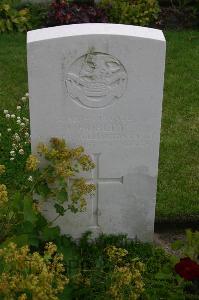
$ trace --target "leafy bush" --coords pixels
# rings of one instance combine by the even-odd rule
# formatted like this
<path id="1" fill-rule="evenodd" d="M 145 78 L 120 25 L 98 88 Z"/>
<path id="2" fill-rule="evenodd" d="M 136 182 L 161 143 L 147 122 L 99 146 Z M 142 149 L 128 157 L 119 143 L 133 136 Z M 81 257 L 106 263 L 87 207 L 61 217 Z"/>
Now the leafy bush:
<path id="1" fill-rule="evenodd" d="M 0 5 L 0 33 L 3 32 L 10 31 L 14 31 L 14 30 L 22 32 L 25 31 L 30 28 L 29 20 L 30 18 L 29 10 L 25 8 L 18 11 L 14 8 L 12 7 L 8 4 L 3 3 L 1 4 Z"/>
<path id="2" fill-rule="evenodd" d="M 30 19 L 31 29 L 37 29 L 41 28 L 46 27 L 46 20 L 48 12 L 48 3 L 43 2 L 41 3 L 36 3 L 24 2 L 20 5 L 18 5 L 18 8 L 26 8 L 29 10 L 30 14 Z"/>
<path id="3" fill-rule="evenodd" d="M 128 24 L 144 26 L 148 25 L 154 21 L 157 17 L 159 12 L 159 8 L 157 0 L 101 0 L 99 4 L 99 6 L 105 10 L 108 16 L 108 18 L 109 22 L 114 23 Z"/>
<path id="4" fill-rule="evenodd" d="M 25 96 L 24 96 L 18 101 L 16 106 L 9 110 L 8 109 L 4 109 L 0 116 L 3 122 L 2 123 L 0 137 L 0 163 L 6 165 L 6 173 L 4 173 L 2 178 L 10 190 L 18 190 L 22 188 L 27 182 L 27 174 L 24 173 L 24 170 L 27 158 L 30 153 L 30 138 L 29 115 L 29 104 L 28 98 L 29 96 L 27 92 Z M 18 174 L 18 176 L 15 175 Z"/>
<path id="5" fill-rule="evenodd" d="M 0 250 L 0 261 L 1 265 L 0 276 L 0 295 L 2 295 L 4 300 L 12 299 L 25 300 L 35 299 L 40 300 L 50 300 L 48 299 L 58 300 L 58 294 L 63 291 L 66 284 L 68 284 L 68 279 L 64 274 L 65 269 L 62 263 L 64 257 L 56 253 L 57 247 L 52 243 L 46 244 L 44 252 L 41 256 L 38 252 L 31 253 L 29 247 L 25 246 L 18 248 L 16 244 L 11 243 L 6 247 Z"/>
<path id="6" fill-rule="evenodd" d="M 176 16 L 183 24 L 183 20 L 185 24 L 192 25 L 199 25 L 199 0 L 177 0 L 176 3 L 177 4 L 173 6 L 174 11 L 176 11 Z"/>
<path id="7" fill-rule="evenodd" d="M 180 250 L 181 256 L 182 257 L 188 257 L 193 260 L 199 263 L 199 231 L 195 231 L 195 232 L 189 229 L 186 230 L 186 235 L 185 240 L 179 240 L 175 241 L 172 245 L 172 248 L 175 250 Z"/>
<path id="8" fill-rule="evenodd" d="M 166 300 L 170 299 L 181 300 L 186 300 L 183 293 L 184 283 L 178 281 L 178 277 L 173 271 L 173 266 L 170 261 L 170 257 L 161 249 L 156 248 L 150 244 L 129 240 L 126 236 L 122 235 L 118 236 L 114 235 L 102 235 L 94 241 L 90 241 L 90 234 L 86 233 L 80 240 L 77 248 L 79 255 L 72 253 L 71 260 L 74 264 L 70 264 L 69 275 L 70 280 L 65 290 L 65 295 L 62 299 L 74 299 L 78 300 L 82 299 L 89 300 L 93 299 L 102 300 L 107 299 L 114 300 L 119 299 L 123 300 L 132 299 L 143 299 L 152 300 L 161 299 Z"/>
<path id="9" fill-rule="evenodd" d="M 56 0 L 51 3 L 47 20 L 47 24 L 48 26 L 52 26 L 68 24 L 89 23 L 94 23 L 107 22 L 107 18 L 104 10 L 100 8 L 98 8 L 94 5 L 91 6 L 87 4 L 82 4 L 75 1 L 71 3 L 70 1 L 64 0 Z"/>
<path id="10" fill-rule="evenodd" d="M 6 156 L 13 169 L 16 163 L 20 169 L 15 169 L 13 176 L 17 177 L 19 173 L 23 171 L 23 184 L 17 186 L 19 191 L 10 192 L 3 183 L 0 183 L 0 299 L 7 300 L 16 299 L 20 300 L 75 299 L 94 299 L 98 300 L 107 299 L 146 299 L 150 300 L 159 299 L 186 299 L 186 282 L 174 272 L 174 265 L 171 261 L 170 256 L 166 255 L 162 249 L 158 249 L 151 245 L 129 240 L 124 236 L 110 236 L 102 235 L 96 240 L 91 242 L 89 233 L 85 234 L 77 244 L 69 237 L 60 235 L 59 227 L 53 227 L 53 223 L 46 220 L 40 212 L 38 201 L 32 196 L 32 192 L 38 193 L 44 200 L 49 197 L 54 198 L 58 215 L 63 215 L 66 208 L 74 212 L 81 211 L 85 204 L 85 196 L 93 191 L 93 186 L 89 184 L 82 178 L 78 178 L 79 172 L 91 170 L 94 166 L 89 156 L 85 155 L 83 147 L 71 149 L 62 139 L 52 138 L 49 146 L 43 144 L 39 145 L 38 151 L 42 158 L 43 166 L 38 170 L 40 158 L 32 155 L 28 156 L 30 150 L 28 108 L 28 92 L 18 104 L 15 113 L 5 110 L 3 114 L 6 121 L 2 136 L 1 153 Z M 184 254 L 198 258 L 198 233 L 192 233 L 188 230 L 186 242 L 180 245 Z M 6 168 L 0 163 L 0 175 L 5 178 Z M 71 182 L 72 193 L 69 193 L 68 184 L 69 178 Z M 68 206 L 61 207 L 65 201 Z"/>
<path id="11" fill-rule="evenodd" d="M 46 163 L 45 167 L 39 167 L 39 161 L 37 157 L 33 155 L 30 155 L 26 163 L 26 169 L 29 173 L 29 180 L 31 183 L 30 191 L 36 193 L 41 196 L 44 201 L 50 198 L 55 201 L 54 207 L 59 215 L 63 216 L 66 211 L 70 210 L 75 213 L 83 210 L 86 206 L 86 196 L 92 193 L 95 189 L 95 184 L 87 183 L 85 178 L 81 176 L 77 176 L 79 172 L 91 171 L 95 166 L 90 157 L 84 153 L 84 148 L 80 146 L 72 149 L 67 145 L 63 139 L 53 138 L 50 141 L 50 147 L 44 144 L 40 143 L 37 148 L 38 154 L 43 157 Z M 67 207 L 63 205 L 67 203 Z"/>

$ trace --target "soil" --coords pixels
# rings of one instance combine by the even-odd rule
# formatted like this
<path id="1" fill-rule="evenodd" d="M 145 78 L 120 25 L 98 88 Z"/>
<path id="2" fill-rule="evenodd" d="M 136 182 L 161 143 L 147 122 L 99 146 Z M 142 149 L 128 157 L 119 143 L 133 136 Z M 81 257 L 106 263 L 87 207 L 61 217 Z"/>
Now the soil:
<path id="1" fill-rule="evenodd" d="M 154 244 L 161 247 L 162 248 L 169 254 L 176 255 L 178 256 L 180 254 L 179 251 L 174 250 L 171 248 L 171 244 L 177 240 L 185 240 L 185 231 L 183 230 L 175 230 L 177 231 L 169 232 L 155 232 L 154 235 Z"/>

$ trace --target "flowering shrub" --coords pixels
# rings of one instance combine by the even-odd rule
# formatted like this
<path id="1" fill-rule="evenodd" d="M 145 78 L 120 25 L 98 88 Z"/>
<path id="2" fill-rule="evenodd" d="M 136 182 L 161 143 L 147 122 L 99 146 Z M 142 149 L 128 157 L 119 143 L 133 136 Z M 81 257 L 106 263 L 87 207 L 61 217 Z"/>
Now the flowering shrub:
<path id="1" fill-rule="evenodd" d="M 47 223 L 37 211 L 35 205 L 31 196 L 25 195 L 19 192 L 13 193 L 8 193 L 6 185 L 0 182 L 0 237 L 0 243 L 6 243 L 7 239 L 11 239 L 16 242 L 18 241 L 22 245 L 27 243 L 35 246 L 39 244 L 40 234 L 41 229 L 39 229 L 40 225 L 40 222 L 42 222 L 43 227 L 47 226 Z M 3 175 L 5 172 L 5 166 L 0 165 L 0 175 Z"/>
<path id="2" fill-rule="evenodd" d="M 47 24 L 48 26 L 52 26 L 68 24 L 89 23 L 96 23 L 107 22 L 107 18 L 104 10 L 100 8 L 98 8 L 94 5 L 90 6 L 89 4 L 81 4 L 76 1 L 71 2 L 66 0 L 56 0 L 51 3 L 47 20 Z"/>
<path id="3" fill-rule="evenodd" d="M 66 284 L 68 284 L 68 278 L 64 275 L 63 256 L 56 253 L 57 247 L 52 243 L 46 244 L 43 256 L 37 252 L 31 253 L 29 247 L 25 246 L 18 248 L 16 244 L 10 242 L 7 247 L 0 249 L 0 260 L 1 264 L 0 279 L 0 295 L 2 295 L 4 300 L 10 300 L 14 299 L 23 300 L 58 300 L 58 294 L 63 291 Z"/>
<path id="4" fill-rule="evenodd" d="M 17 103 L 15 107 L 11 109 L 6 108 L 0 111 L 0 120 L 1 124 L 0 133 L 0 164 L 6 165 L 6 172 L 3 176 L 3 179 L 9 189 L 16 190 L 20 190 L 26 183 L 26 179 L 27 177 L 24 171 L 26 160 L 30 152 L 30 142 L 29 109 L 29 105 L 28 100 L 29 96 L 27 92 Z"/>
<path id="5" fill-rule="evenodd" d="M 131 261 L 131 263 L 125 261 L 128 254 L 127 250 L 122 248 L 118 248 L 115 246 L 108 246 L 105 250 L 107 254 L 108 258 L 114 265 L 112 272 L 109 273 L 110 279 L 110 285 L 106 293 L 113 299 L 126 299 L 126 293 L 128 289 L 129 299 L 135 299 L 133 300 L 139 299 L 140 295 L 144 292 L 144 284 L 142 278 L 142 272 L 144 272 L 144 264 L 137 259 L 136 258 Z"/>
<path id="6" fill-rule="evenodd" d="M 4 116 L 6 120 L 6 137 L 9 142 L 10 151 L 9 152 L 11 161 L 18 160 L 21 156 L 25 154 L 25 152 L 28 152 L 30 147 L 30 136 L 29 131 L 30 133 L 29 124 L 29 119 L 26 117 L 28 109 L 28 99 L 29 95 L 27 92 L 26 94 L 23 98 L 22 96 L 20 103 L 16 106 L 16 110 L 15 112 L 11 112 L 6 109 L 3 110 Z"/>
<path id="7" fill-rule="evenodd" d="M 95 185 L 89 183 L 78 173 L 88 171 L 95 167 L 90 157 L 84 153 L 83 147 L 69 148 L 63 139 L 52 138 L 49 146 L 42 144 L 38 144 L 38 153 L 44 163 L 42 168 L 40 165 L 40 158 L 30 154 L 30 133 L 28 113 L 29 109 L 28 104 L 28 92 L 17 104 L 16 111 L 12 112 L 7 109 L 3 109 L 4 128 L 0 137 L 0 146 L 1 158 L 0 171 L 3 181 L 6 181 L 6 173 L 8 173 L 8 177 L 11 182 L 11 188 L 16 191 L 8 196 L 7 188 L 5 184 L 0 184 L 0 228 L 1 226 L 0 241 L 2 242 L 16 234 L 26 233 L 21 239 L 23 245 L 25 241 L 38 245 L 38 240 L 42 240 L 41 235 L 52 236 L 59 236 L 59 230 L 55 229 L 50 230 L 48 227 L 52 227 L 52 223 L 48 224 L 38 211 L 42 204 L 40 200 L 39 204 L 32 196 L 34 192 L 39 195 L 41 200 L 45 201 L 48 198 L 54 199 L 54 206 L 59 217 L 64 215 L 67 210 L 71 210 L 72 212 L 83 211 L 86 206 L 86 199 L 95 189 Z M 26 235 L 28 226 L 27 222 L 31 224 L 31 232 L 34 231 L 33 235 Z M 38 228 L 42 222 L 45 233 Z M 4 163 L 8 166 L 5 174 L 5 168 Z M 35 232 L 37 232 L 37 240 L 35 237 Z"/>
<path id="8" fill-rule="evenodd" d="M 8 195 L 6 186 L 4 184 L 0 184 L 0 208 L 4 206 L 8 201 Z M 5 173 L 5 167 L 4 165 L 0 165 L 0 176 Z"/>
<path id="9" fill-rule="evenodd" d="M 159 12 L 159 8 L 157 0 L 101 0 L 99 4 L 99 6 L 105 10 L 107 14 L 109 22 L 114 23 L 128 24 L 144 26 L 148 25 L 152 22 L 157 18 Z"/>
<path id="10" fill-rule="evenodd" d="M 55 203 L 54 206 L 57 213 L 62 217 L 67 210 L 70 210 L 75 213 L 84 210 L 86 203 L 86 196 L 93 192 L 95 189 L 95 185 L 87 182 L 86 179 L 80 176 L 77 178 L 78 173 L 92 170 L 95 166 L 90 157 L 84 153 L 84 148 L 80 146 L 73 149 L 68 146 L 63 139 L 53 138 L 50 141 L 50 147 L 42 143 L 38 145 L 37 150 L 39 155 L 44 158 L 47 165 L 42 168 L 39 168 L 39 159 L 35 156 L 31 154 L 27 160 L 26 169 L 28 172 L 28 179 L 32 182 L 31 191 L 36 193 L 41 196 L 44 201 L 49 198 L 54 199 Z M 63 205 L 67 203 L 67 207 Z"/>
<path id="11" fill-rule="evenodd" d="M 0 184 L 0 207 L 6 205 L 4 204 L 8 202 L 8 195 L 6 186 L 4 184 Z"/>
<path id="12" fill-rule="evenodd" d="M 103 241 L 100 245 L 98 241 L 92 243 L 90 242 L 84 245 L 87 254 L 86 256 L 82 247 L 85 242 L 86 235 L 80 242 L 80 251 L 83 251 L 83 255 L 82 259 L 84 263 L 81 265 L 81 269 L 77 269 L 74 275 L 70 277 L 69 288 L 73 288 L 72 292 L 75 299 L 98 299 L 99 294 L 101 299 L 115 299 L 113 300 L 139 299 L 140 295 L 144 293 L 144 285 L 142 275 L 145 268 L 143 263 L 137 258 L 134 259 L 125 248 L 117 247 L 113 245 L 108 245 L 103 250 Z M 100 257 L 96 257 L 96 261 L 90 261 L 89 256 L 94 256 L 97 252 Z M 97 248 L 102 247 L 102 250 Z"/>
<path id="13" fill-rule="evenodd" d="M 156 299 L 184 299 L 185 285 L 189 281 L 198 283 L 198 243 L 199 239 L 198 232 L 187 231 L 187 241 L 181 245 L 184 254 L 190 257 L 183 258 L 175 267 L 176 272 L 187 281 L 179 280 L 179 276 L 173 272 L 169 259 L 163 252 L 150 245 L 130 241 L 121 236 L 119 244 L 117 237 L 112 236 L 108 239 L 104 236 L 100 236 L 98 241 L 85 243 L 84 236 L 77 245 L 70 238 L 60 235 L 59 227 L 53 227 L 53 223 L 46 220 L 40 213 L 40 202 L 33 198 L 33 194 L 37 193 L 44 202 L 49 197 L 54 199 L 54 205 L 59 217 L 68 210 L 75 212 L 85 210 L 87 196 L 95 190 L 95 186 L 85 180 L 81 173 L 90 171 L 94 168 L 94 164 L 89 156 L 85 154 L 83 147 L 70 148 L 62 139 L 52 138 L 49 145 L 39 144 L 37 149 L 38 155 L 28 155 L 30 151 L 30 141 L 28 111 L 28 93 L 19 102 L 14 113 L 4 109 L 3 115 L 6 130 L 2 130 L 0 145 L 0 150 L 8 159 L 13 169 L 20 160 L 25 180 L 24 184 L 14 191 L 7 190 L 6 185 L 0 182 L 0 295 L 0 299 L 12 300 L 79 299 L 107 299 Z M 0 161 L 0 174 L 4 180 L 7 169 Z M 15 168 L 14 177 L 20 177 L 19 169 Z M 71 262 L 76 262 L 75 268 L 71 267 Z M 3 149 L 5 143 L 9 152 Z M 57 249 L 63 256 L 56 253 Z"/>
<path id="14" fill-rule="evenodd" d="M 67 147 L 64 141 L 53 137 L 51 140 L 51 147 L 41 144 L 38 146 L 38 153 L 51 163 L 39 171 L 39 159 L 33 155 L 29 156 L 26 163 L 26 167 L 28 174 L 30 187 L 26 182 L 26 189 L 20 192 L 12 193 L 9 198 L 5 184 L 0 184 L 0 241 L 2 249 L 0 249 L 0 298 L 7 300 L 16 299 L 22 300 L 31 299 L 36 300 L 59 299 L 58 294 L 62 293 L 65 287 L 68 282 L 62 262 L 63 257 L 55 253 L 58 248 L 51 243 L 47 245 L 43 256 L 37 252 L 31 253 L 27 244 L 42 250 L 44 241 L 56 241 L 59 246 L 59 250 L 63 251 L 68 258 L 68 253 L 63 245 L 67 245 L 67 239 L 60 236 L 60 230 L 56 227 L 52 227 L 52 222 L 47 222 L 38 210 L 38 206 L 32 196 L 35 191 L 44 198 L 49 195 L 55 198 L 56 203 L 55 207 L 59 215 L 63 215 L 67 209 L 63 208 L 64 201 L 68 201 L 68 209 L 74 212 L 81 210 L 85 207 L 86 201 L 85 196 L 95 189 L 95 186 L 86 182 L 82 177 L 72 179 L 71 185 L 70 202 L 64 189 L 65 185 L 63 180 L 69 180 L 69 176 L 74 175 L 80 171 L 88 171 L 95 166 L 89 156 L 84 153 L 84 149 L 81 146 L 74 149 Z M 4 175 L 5 171 L 5 165 L 0 165 L 0 175 Z M 46 191 L 45 183 L 50 185 Z M 23 247 L 18 249 L 17 245 Z"/>

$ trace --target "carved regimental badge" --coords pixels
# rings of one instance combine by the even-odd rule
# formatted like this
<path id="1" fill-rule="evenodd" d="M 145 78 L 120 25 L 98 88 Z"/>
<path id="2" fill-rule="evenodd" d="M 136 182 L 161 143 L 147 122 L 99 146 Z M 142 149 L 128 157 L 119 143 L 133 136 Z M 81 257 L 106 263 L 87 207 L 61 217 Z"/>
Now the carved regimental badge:
<path id="1" fill-rule="evenodd" d="M 91 52 L 82 56 L 72 63 L 70 67 L 69 71 L 66 75 L 66 84 L 67 90 L 72 99 L 81 104 L 87 107 L 92 108 L 102 108 L 113 103 L 116 100 L 122 96 L 126 87 L 127 81 L 127 73 L 123 65 L 116 58 L 111 55 L 97 52 Z"/>

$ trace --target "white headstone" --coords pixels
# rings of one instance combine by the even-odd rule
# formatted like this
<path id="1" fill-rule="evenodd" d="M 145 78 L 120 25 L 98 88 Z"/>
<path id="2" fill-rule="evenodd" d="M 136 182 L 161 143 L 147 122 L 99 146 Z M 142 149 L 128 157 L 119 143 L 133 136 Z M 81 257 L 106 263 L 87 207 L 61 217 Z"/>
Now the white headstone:
<path id="1" fill-rule="evenodd" d="M 156 184 L 158 169 L 159 146 L 163 89 L 165 53 L 165 40 L 163 34 L 160 30 L 125 25 L 101 24 L 78 24 L 44 29 L 28 32 L 28 65 L 30 104 L 32 149 L 34 153 L 38 141 L 48 142 L 52 136 L 62 137 L 72 146 L 83 145 L 96 162 L 96 168 L 91 176 L 96 185 L 96 194 L 88 200 L 87 212 L 75 214 L 69 213 L 60 219 L 58 223 L 63 233 L 67 233 L 76 238 L 86 231 L 101 232 L 109 234 L 125 233 L 131 238 L 138 238 L 143 241 L 150 241 L 153 237 L 156 197 Z M 51 207 L 46 214 L 51 220 L 53 215 Z"/>

